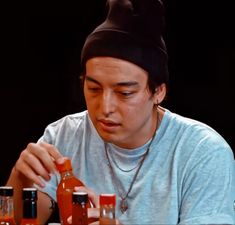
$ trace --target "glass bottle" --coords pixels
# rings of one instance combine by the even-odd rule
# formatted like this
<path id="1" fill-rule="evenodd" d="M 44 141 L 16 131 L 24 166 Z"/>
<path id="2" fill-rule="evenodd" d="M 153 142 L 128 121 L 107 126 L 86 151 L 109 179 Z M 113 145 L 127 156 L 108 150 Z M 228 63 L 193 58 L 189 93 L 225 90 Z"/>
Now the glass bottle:
<path id="1" fill-rule="evenodd" d="M 72 204 L 73 202 L 72 209 L 72 225 L 88 225 L 87 205 L 88 201 L 88 194 L 84 192 L 73 192 L 72 199 Z"/>
<path id="2" fill-rule="evenodd" d="M 23 206 L 23 216 L 21 221 L 21 225 L 39 225 L 39 223 L 37 217 L 37 189 L 35 188 L 23 188 L 22 192 Z"/>
<path id="3" fill-rule="evenodd" d="M 13 187 L 9 186 L 1 186 L 0 189 L 0 225 L 16 225 L 16 223 L 14 217 L 14 211 L 13 194 L 14 190 Z"/>
<path id="4" fill-rule="evenodd" d="M 102 194 L 99 196 L 100 206 L 100 215 L 99 219 L 100 225 L 115 225 L 115 215 L 116 199 L 116 195 L 114 194 Z"/>
<path id="5" fill-rule="evenodd" d="M 57 200 L 59 211 L 61 224 L 64 225 L 69 225 L 67 221 L 68 217 L 72 215 L 72 194 L 74 191 L 74 187 L 79 186 L 84 186 L 84 184 L 78 179 L 74 176 L 72 169 L 71 160 L 68 158 L 66 156 L 63 164 L 58 164 L 56 163 L 57 170 L 59 171 L 61 178 L 61 180 L 57 188 L 56 194 L 57 196 Z M 87 204 L 87 207 L 91 207 L 89 200 Z"/>

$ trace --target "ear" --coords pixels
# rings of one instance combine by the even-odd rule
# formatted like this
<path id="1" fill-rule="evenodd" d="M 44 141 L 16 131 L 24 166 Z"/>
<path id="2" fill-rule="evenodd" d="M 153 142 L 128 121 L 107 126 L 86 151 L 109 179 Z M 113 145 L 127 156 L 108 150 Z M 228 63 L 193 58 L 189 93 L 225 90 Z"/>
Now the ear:
<path id="1" fill-rule="evenodd" d="M 156 87 L 154 95 L 153 99 L 154 97 L 154 103 L 157 105 L 159 105 L 164 99 L 166 95 L 166 85 L 167 84 L 163 83 L 162 84 L 157 87 Z"/>

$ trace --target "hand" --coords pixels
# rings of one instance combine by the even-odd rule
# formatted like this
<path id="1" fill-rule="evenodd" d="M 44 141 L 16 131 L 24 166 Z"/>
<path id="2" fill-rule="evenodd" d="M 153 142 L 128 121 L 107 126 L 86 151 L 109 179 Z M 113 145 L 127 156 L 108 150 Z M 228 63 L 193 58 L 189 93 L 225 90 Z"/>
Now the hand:
<path id="1" fill-rule="evenodd" d="M 54 161 L 62 157 L 63 157 L 60 153 L 54 146 L 44 142 L 40 142 L 42 143 L 29 143 L 26 148 L 21 152 L 20 156 L 15 165 L 15 171 L 20 173 L 24 175 L 25 179 L 26 178 L 37 185 L 41 187 L 45 187 L 43 181 L 39 178 L 41 177 L 47 181 L 50 179 L 50 173 L 54 173 L 56 170 L 55 166 Z"/>
<path id="2" fill-rule="evenodd" d="M 99 222 L 100 211 L 99 197 L 95 192 L 88 188 L 83 186 L 80 187 L 74 187 L 75 191 L 84 192 L 86 192 L 88 195 L 90 201 L 93 207 L 92 208 L 88 208 L 88 218 L 94 222 L 88 224 L 91 225 L 97 225 L 101 224 Z M 72 224 L 72 217 L 71 215 L 68 219 L 68 223 L 71 224 Z M 115 225 L 122 225 L 116 218 L 116 222 Z"/>

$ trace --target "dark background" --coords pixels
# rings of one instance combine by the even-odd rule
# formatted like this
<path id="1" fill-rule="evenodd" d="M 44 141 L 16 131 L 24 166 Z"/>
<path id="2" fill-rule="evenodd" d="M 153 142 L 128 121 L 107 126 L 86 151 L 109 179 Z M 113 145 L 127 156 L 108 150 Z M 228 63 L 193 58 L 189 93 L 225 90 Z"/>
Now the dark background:
<path id="1" fill-rule="evenodd" d="M 77 2 L 75 6 L 70 3 L 47 5 L 29 5 L 6 14 L 1 22 L 1 35 L 3 39 L 1 46 L 1 76 L 0 80 L 1 128 L 0 185 L 5 184 L 11 169 L 19 155 L 29 142 L 35 142 L 41 136 L 46 125 L 65 115 L 85 109 L 82 92 L 78 78 L 80 71 L 79 64 L 81 48 L 87 35 L 106 17 L 105 0 L 87 0 Z M 202 1 L 172 0 L 166 2 L 166 13 L 167 25 L 165 38 L 169 53 L 170 87 L 167 100 L 164 105 L 170 110 L 206 123 L 218 131 L 227 141 L 234 150 L 235 148 L 235 114 L 234 103 L 235 93 L 234 89 L 235 61 L 235 38 L 233 34 L 235 17 L 233 5 L 226 1 L 216 3 L 212 1 Z"/>

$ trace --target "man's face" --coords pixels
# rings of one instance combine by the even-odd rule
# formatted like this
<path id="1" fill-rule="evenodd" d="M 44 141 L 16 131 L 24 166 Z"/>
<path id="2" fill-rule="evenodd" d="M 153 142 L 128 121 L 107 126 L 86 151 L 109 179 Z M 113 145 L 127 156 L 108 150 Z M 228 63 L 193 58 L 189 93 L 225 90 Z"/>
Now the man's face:
<path id="1" fill-rule="evenodd" d="M 84 85 L 84 93 L 88 111 L 91 119 L 98 133 L 105 141 L 110 142 L 118 146 L 126 148 L 134 148 L 144 144 L 151 136 L 156 124 L 156 110 L 153 110 L 154 104 L 156 104 L 156 96 L 151 94 L 148 88 L 147 83 L 148 76 L 146 71 L 145 71 L 136 65 L 126 61 L 109 57 L 96 57 L 87 61 Z"/>

